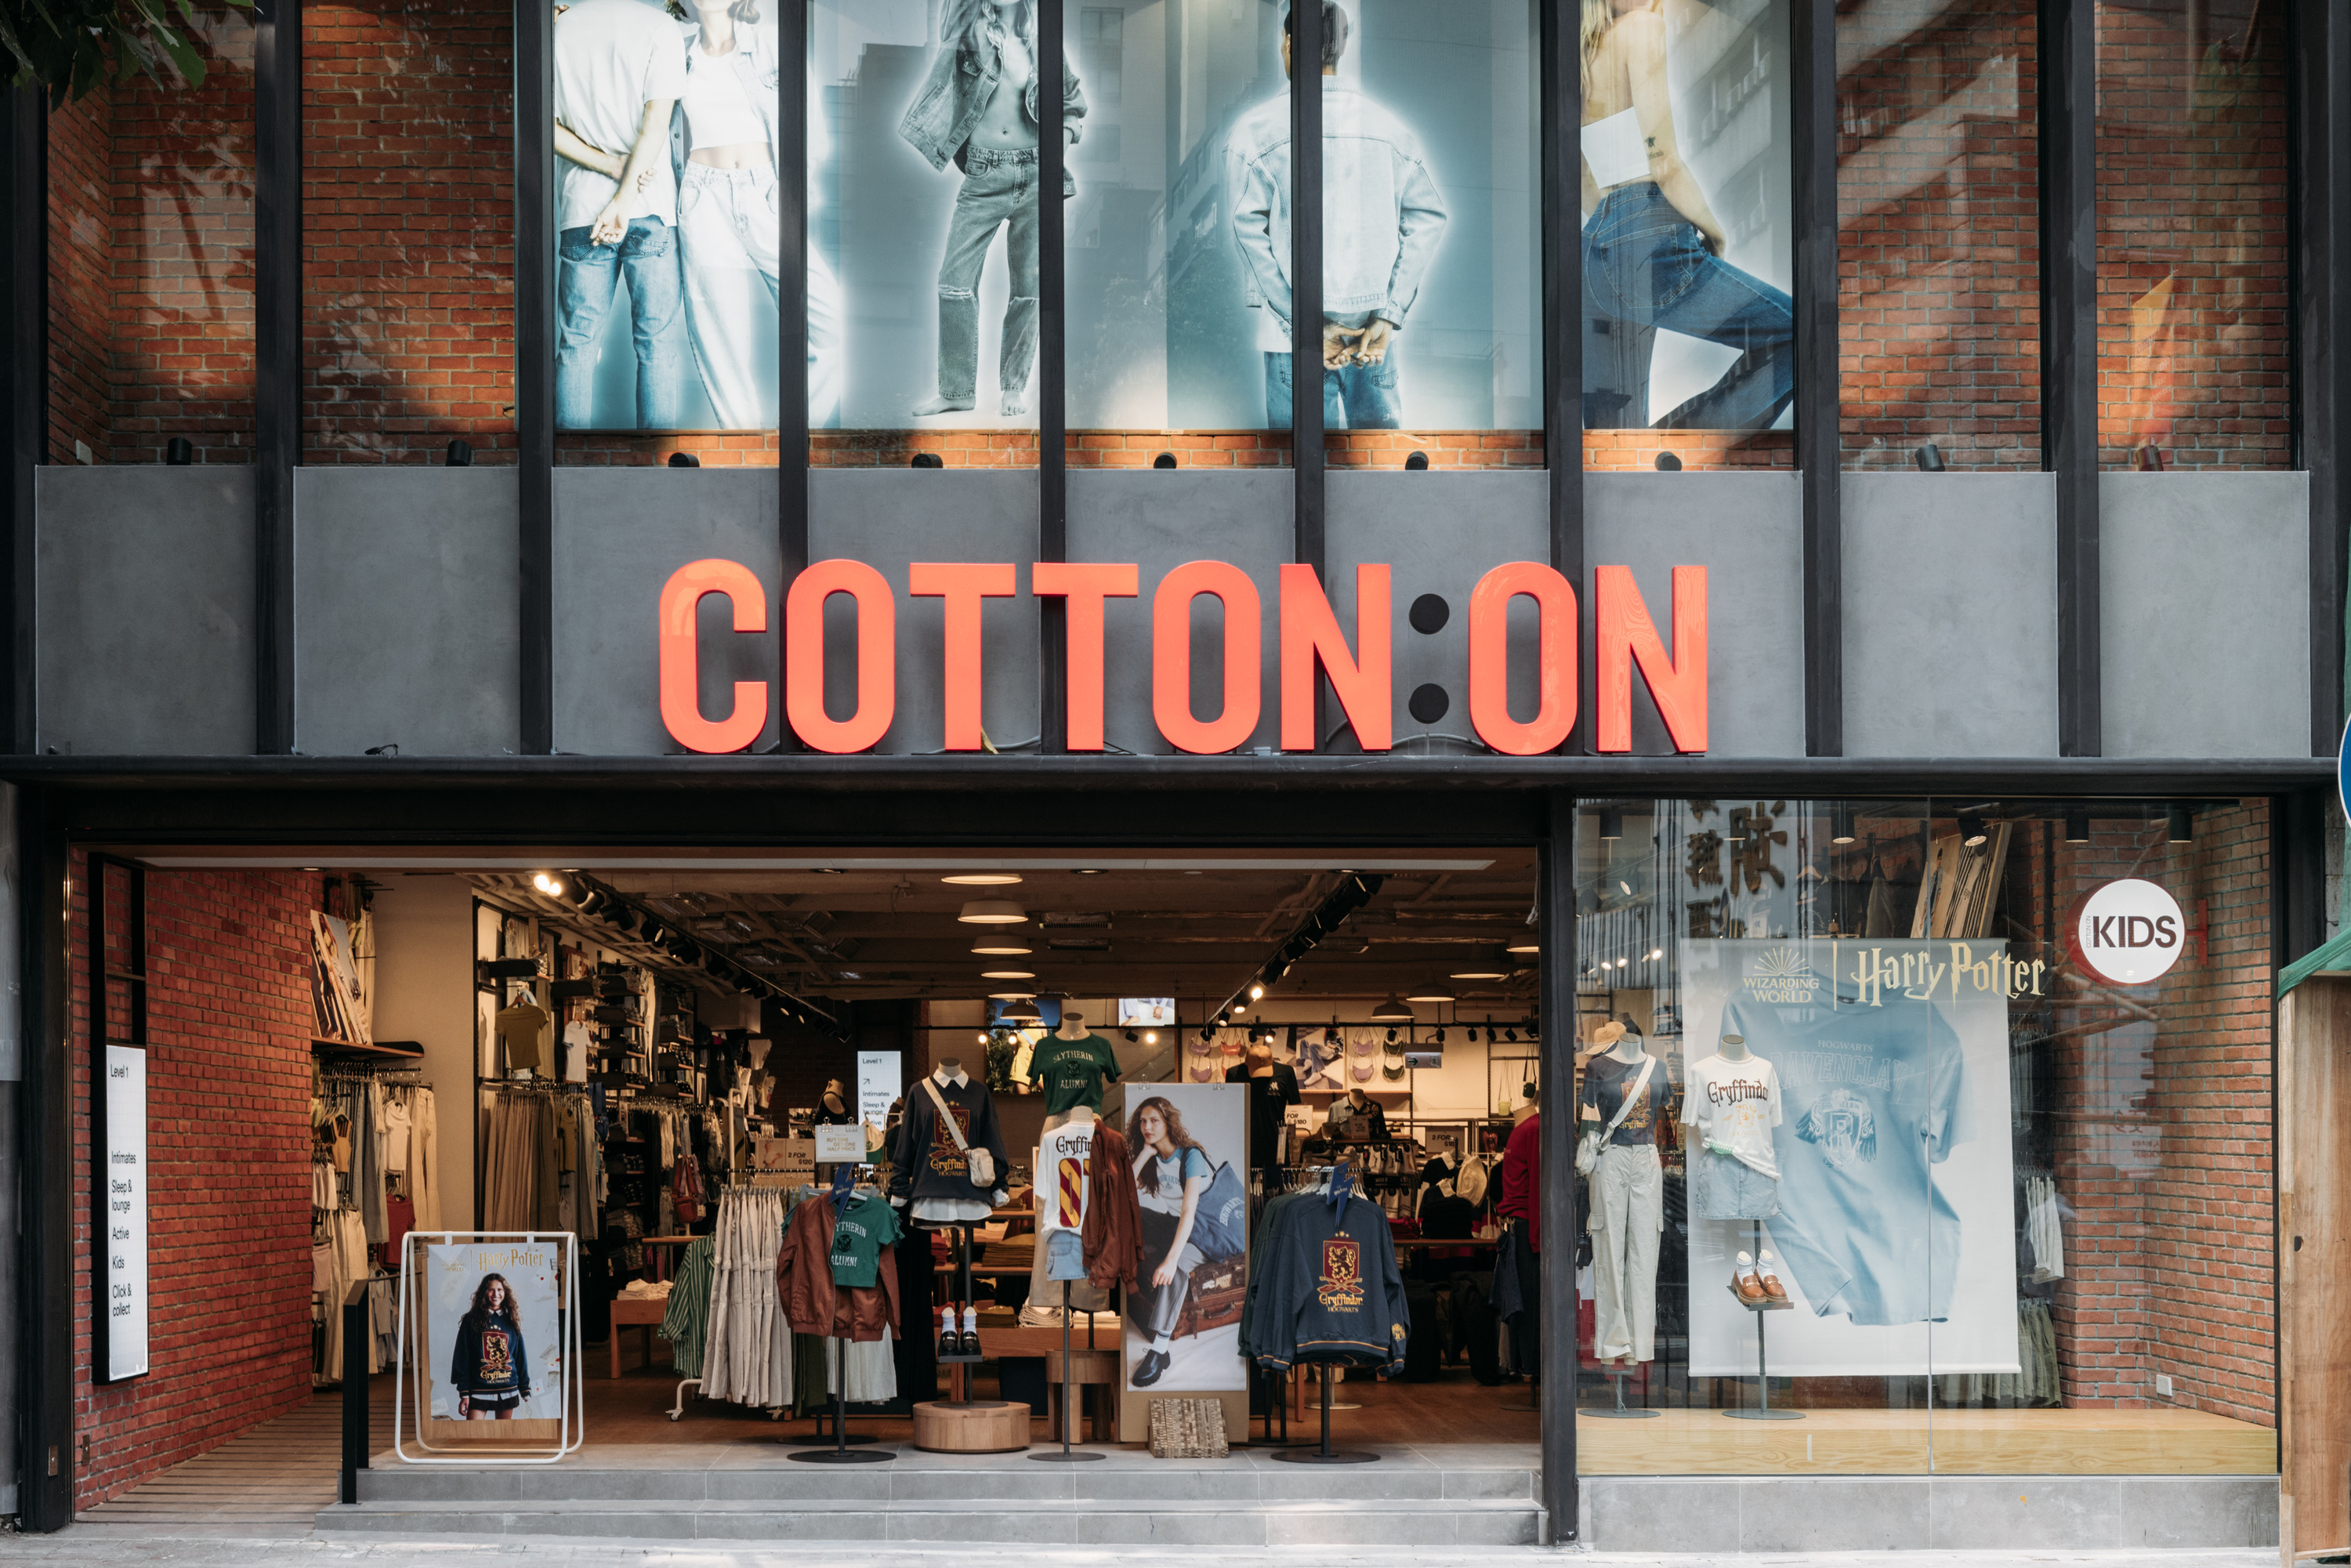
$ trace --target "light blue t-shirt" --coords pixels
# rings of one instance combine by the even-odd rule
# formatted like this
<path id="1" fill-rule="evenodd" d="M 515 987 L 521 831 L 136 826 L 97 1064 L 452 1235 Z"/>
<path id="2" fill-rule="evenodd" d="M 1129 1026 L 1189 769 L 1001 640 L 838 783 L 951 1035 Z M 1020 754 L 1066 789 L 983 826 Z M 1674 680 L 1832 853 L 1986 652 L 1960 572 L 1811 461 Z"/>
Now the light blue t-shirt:
<path id="1" fill-rule="evenodd" d="M 1973 1136 L 1959 1037 L 1933 1002 L 1891 998 L 1882 1007 L 1775 1006 L 1742 998 L 1725 1007 L 1723 1030 L 1744 1035 L 1749 1051 L 1773 1063 L 1782 1087 L 1783 1112 L 1772 1138 L 1781 1173 L 1780 1216 L 1767 1222 L 1808 1301 L 1820 1315 L 1844 1312 L 1855 1324 L 1876 1326 L 1948 1319 L 1953 1299 L 1960 1249 L 1960 1219 L 1948 1197 L 1934 1186 L 1932 1168 Z"/>
<path id="2" fill-rule="evenodd" d="M 1186 1183 L 1193 1178 L 1213 1176 L 1214 1167 L 1200 1149 L 1186 1146 L 1167 1156 L 1153 1156 L 1147 1149 L 1138 1166 L 1147 1163 L 1155 1166 L 1155 1191 L 1138 1191 L 1140 1207 L 1169 1214 L 1181 1214 Z"/>

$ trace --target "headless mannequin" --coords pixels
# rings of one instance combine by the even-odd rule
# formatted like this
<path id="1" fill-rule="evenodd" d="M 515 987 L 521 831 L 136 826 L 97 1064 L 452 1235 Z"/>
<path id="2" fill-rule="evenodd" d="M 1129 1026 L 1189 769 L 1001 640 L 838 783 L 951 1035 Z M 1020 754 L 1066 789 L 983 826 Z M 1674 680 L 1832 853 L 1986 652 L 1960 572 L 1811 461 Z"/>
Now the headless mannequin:
<path id="1" fill-rule="evenodd" d="M 935 1067 L 933 1078 L 944 1087 L 964 1070 L 958 1057 L 941 1058 Z"/>
<path id="2" fill-rule="evenodd" d="M 1274 1065 L 1270 1045 L 1258 1043 L 1249 1047 L 1245 1054 L 1247 1075 L 1251 1078 L 1267 1078 L 1274 1075 Z"/>
<path id="3" fill-rule="evenodd" d="M 1065 1040 L 1074 1041 L 1085 1039 L 1088 1032 L 1083 1027 L 1083 1016 L 1064 1011 L 1057 1033 L 1058 1037 Z"/>
<path id="4" fill-rule="evenodd" d="M 845 1116 L 847 1113 L 841 1080 L 833 1079 L 827 1082 L 820 1102 L 824 1110 L 828 1113 L 837 1116 Z"/>
<path id="5" fill-rule="evenodd" d="M 1717 1054 L 1724 1061 L 1735 1062 L 1747 1061 L 1750 1058 L 1742 1035 L 1724 1034 L 1719 1038 Z"/>

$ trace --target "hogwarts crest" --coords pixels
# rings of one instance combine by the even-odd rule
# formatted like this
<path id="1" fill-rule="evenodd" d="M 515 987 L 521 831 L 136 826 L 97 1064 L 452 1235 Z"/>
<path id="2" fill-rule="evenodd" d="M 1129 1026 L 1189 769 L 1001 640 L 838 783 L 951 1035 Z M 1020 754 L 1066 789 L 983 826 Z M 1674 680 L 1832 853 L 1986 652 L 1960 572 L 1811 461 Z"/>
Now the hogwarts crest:
<path id="1" fill-rule="evenodd" d="M 1346 1237 L 1336 1237 L 1326 1239 L 1322 1246 L 1322 1267 L 1317 1291 L 1319 1304 L 1331 1310 L 1359 1310 L 1364 1303 L 1364 1290 L 1361 1270 L 1361 1243 Z"/>

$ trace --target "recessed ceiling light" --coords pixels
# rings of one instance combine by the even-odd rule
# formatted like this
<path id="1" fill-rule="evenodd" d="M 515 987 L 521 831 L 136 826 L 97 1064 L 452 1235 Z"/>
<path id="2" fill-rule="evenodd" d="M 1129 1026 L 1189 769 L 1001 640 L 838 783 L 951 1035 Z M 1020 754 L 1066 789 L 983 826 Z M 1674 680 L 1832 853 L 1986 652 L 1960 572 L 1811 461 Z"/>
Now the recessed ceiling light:
<path id="1" fill-rule="evenodd" d="M 1453 973 L 1448 978 L 1458 981 L 1479 981 L 1502 979 L 1507 977 L 1506 973 L 1499 971 L 1472 971 Z"/>
<path id="2" fill-rule="evenodd" d="M 1531 941 L 1526 941 L 1510 945 L 1505 948 L 1507 952 L 1516 955 L 1531 955 L 1541 953 L 1539 944 Z"/>
<path id="3" fill-rule="evenodd" d="M 1006 990 L 989 993 L 990 999 L 1000 1000 L 1021 1000 L 1033 999 L 1035 992 L 1028 990 Z"/>
<path id="4" fill-rule="evenodd" d="M 984 939 L 975 944 L 970 950 L 975 956 L 1023 956 L 1030 954 L 1033 950 L 1031 945 L 1016 936 L 1006 935 Z"/>
<path id="5" fill-rule="evenodd" d="M 1013 969 L 995 969 L 983 972 L 981 978 L 995 980 L 1019 980 L 1032 979 L 1036 977 L 1034 972 Z"/>
<path id="6" fill-rule="evenodd" d="M 971 901 L 964 904 L 957 918 L 962 923 L 987 925 L 1012 925 L 1025 923 L 1028 917 L 1022 906 L 1013 901 L 990 899 Z"/>
<path id="7" fill-rule="evenodd" d="M 840 875 L 844 873 L 841 868 L 831 867 L 815 868 L 814 874 L 828 875 Z"/>
<path id="8" fill-rule="evenodd" d="M 939 880 L 948 885 L 986 886 L 1011 885 L 1020 883 L 1023 880 L 1019 874 L 1005 873 L 962 873 L 944 876 Z"/>
<path id="9" fill-rule="evenodd" d="M 1410 1002 L 1426 1003 L 1444 1003 L 1452 1001 L 1454 998 L 1449 989 L 1432 988 L 1426 991 L 1408 995 L 1405 999 Z"/>
<path id="10" fill-rule="evenodd" d="M 1076 868 L 1075 874 L 1081 875 L 1093 875 L 1103 874 L 1103 868 L 1094 867 Z"/>

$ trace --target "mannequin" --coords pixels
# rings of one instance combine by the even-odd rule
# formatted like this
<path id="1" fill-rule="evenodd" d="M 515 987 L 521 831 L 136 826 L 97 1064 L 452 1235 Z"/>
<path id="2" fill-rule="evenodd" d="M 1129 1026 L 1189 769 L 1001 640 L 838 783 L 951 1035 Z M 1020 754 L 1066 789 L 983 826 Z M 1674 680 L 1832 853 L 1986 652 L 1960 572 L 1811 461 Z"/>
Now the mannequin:
<path id="1" fill-rule="evenodd" d="M 1324 1124 L 1327 1135 L 1343 1141 L 1382 1140 L 1386 1134 L 1384 1107 L 1372 1099 L 1364 1088 L 1359 1084 L 1350 1086 L 1346 1093 L 1332 1104 Z"/>
<path id="2" fill-rule="evenodd" d="M 1655 1284 L 1663 1218 L 1663 1171 L 1657 1142 L 1670 1126 L 1668 1112 L 1672 1090 L 1663 1067 L 1646 1052 L 1639 1039 L 1613 1019 L 1595 1031 L 1593 1040 L 1604 1051 L 1586 1065 L 1580 1099 L 1583 1131 L 1606 1134 L 1598 1166 L 1591 1174 L 1590 1232 L 1593 1237 L 1596 1311 L 1594 1347 L 1598 1359 L 1645 1362 L 1654 1358 Z"/>
<path id="3" fill-rule="evenodd" d="M 1751 1054 L 1740 1032 L 1722 1031 L 1714 1055 L 1690 1065 L 1682 1118 L 1693 1130 L 1689 1174 L 1691 1214 L 1711 1219 L 1760 1220 L 1779 1213 L 1779 1171 L 1771 1132 L 1781 1122 L 1782 1096 L 1776 1070 L 1769 1061 Z"/>
<path id="4" fill-rule="evenodd" d="M 841 1081 L 836 1078 L 827 1080 L 815 1119 L 816 1125 L 852 1124 L 855 1119 L 847 1106 Z"/>
<path id="5" fill-rule="evenodd" d="M 1272 1045 L 1261 1042 L 1249 1045 L 1242 1061 L 1225 1071 L 1225 1082 L 1247 1083 L 1249 1091 L 1249 1155 L 1251 1167 L 1268 1171 L 1282 1164 L 1287 1107 L 1300 1103 L 1301 1097 L 1297 1073 L 1292 1067 L 1274 1061 Z"/>
<path id="6" fill-rule="evenodd" d="M 1050 1263 L 1057 1231 L 1068 1234 L 1058 1210 L 1062 1200 L 1063 1160 L 1075 1160 L 1081 1170 L 1091 1159 L 1092 1136 L 1099 1128 L 1096 1108 L 1081 1101 L 1048 1119 L 1032 1158 L 1032 1200 L 1037 1218 L 1027 1301 L 1020 1306 L 1019 1322 L 1027 1327 L 1061 1325 L 1064 1301 L 1071 1312 L 1091 1313 L 1109 1309 L 1108 1292 L 1077 1273 L 1057 1280 Z M 1062 1031 L 1048 1039 L 1067 1039 L 1067 1028 L 1073 1020 L 1065 1014 Z M 1075 1244 L 1063 1239 L 1057 1243 L 1066 1250 Z"/>
<path id="7" fill-rule="evenodd" d="M 1121 1071 L 1112 1042 L 1084 1028 L 1084 1015 L 1064 1009 L 1056 1030 L 1038 1041 L 1029 1055 L 1029 1074 L 1032 1086 L 1047 1097 L 1045 1131 L 1062 1125 L 1074 1107 L 1081 1105 L 1099 1113 L 1106 1084 L 1120 1082 Z"/>

